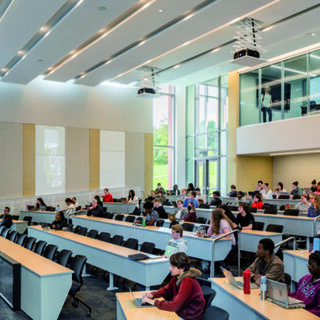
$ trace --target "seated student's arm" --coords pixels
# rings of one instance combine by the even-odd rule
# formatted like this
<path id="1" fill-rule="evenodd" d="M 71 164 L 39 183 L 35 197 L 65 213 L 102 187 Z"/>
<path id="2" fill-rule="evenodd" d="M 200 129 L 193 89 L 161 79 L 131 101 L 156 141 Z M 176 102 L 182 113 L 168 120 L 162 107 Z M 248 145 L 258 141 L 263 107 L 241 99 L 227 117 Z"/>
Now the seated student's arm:
<path id="1" fill-rule="evenodd" d="M 154 301 L 154 305 L 161 310 L 171 311 L 176 312 L 180 310 L 186 303 L 186 302 L 192 293 L 193 289 L 193 284 L 191 280 L 192 279 L 184 279 L 180 286 L 179 290 L 178 295 L 177 295 L 173 297 L 172 301 L 156 300 Z"/>
<path id="2" fill-rule="evenodd" d="M 248 226 L 241 228 L 244 230 L 252 230 L 253 226 L 253 224 L 249 224 Z"/>
<path id="3" fill-rule="evenodd" d="M 172 300 L 173 297 L 171 293 L 173 290 L 172 285 L 173 287 L 172 281 L 170 281 L 167 285 L 163 287 L 156 291 L 150 293 L 146 293 L 144 296 L 144 298 L 146 297 L 152 299 L 163 297 L 166 300 Z M 150 304 L 154 304 L 154 302 L 153 302 Z M 150 301 L 147 302 L 150 303 Z"/>
<path id="4" fill-rule="evenodd" d="M 152 218 L 147 222 L 146 221 L 146 225 L 151 226 L 156 222 L 156 220 Z"/>

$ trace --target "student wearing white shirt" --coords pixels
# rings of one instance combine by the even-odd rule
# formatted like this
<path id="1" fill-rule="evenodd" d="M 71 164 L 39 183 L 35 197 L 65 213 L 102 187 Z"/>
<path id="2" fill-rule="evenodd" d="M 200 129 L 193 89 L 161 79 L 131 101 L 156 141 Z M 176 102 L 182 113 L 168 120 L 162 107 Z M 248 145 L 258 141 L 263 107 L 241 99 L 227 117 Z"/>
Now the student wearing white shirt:
<path id="1" fill-rule="evenodd" d="M 196 199 L 198 200 L 202 200 L 205 204 L 206 202 L 206 195 L 202 194 L 201 193 L 200 188 L 196 188 L 195 190 L 197 195 L 196 194 Z"/>
<path id="2" fill-rule="evenodd" d="M 127 199 L 128 203 L 132 203 L 136 204 L 136 205 L 139 209 L 139 200 L 137 196 L 135 194 L 134 190 L 130 189 L 132 190 L 129 190 L 129 193 Z"/>
<path id="3" fill-rule="evenodd" d="M 268 87 L 265 87 L 264 94 L 261 95 L 261 108 L 263 115 L 263 121 L 264 123 L 267 122 L 267 118 L 266 114 L 268 113 L 269 118 L 269 122 L 273 121 L 272 120 L 272 108 L 271 110 L 272 102 L 272 97 L 270 93 L 270 87 L 266 86 Z"/>
<path id="4" fill-rule="evenodd" d="M 268 189 L 268 185 L 269 185 L 268 183 L 264 183 L 262 186 L 262 189 L 260 193 L 262 194 L 264 200 L 265 199 L 273 199 L 273 193 L 271 189 Z"/>

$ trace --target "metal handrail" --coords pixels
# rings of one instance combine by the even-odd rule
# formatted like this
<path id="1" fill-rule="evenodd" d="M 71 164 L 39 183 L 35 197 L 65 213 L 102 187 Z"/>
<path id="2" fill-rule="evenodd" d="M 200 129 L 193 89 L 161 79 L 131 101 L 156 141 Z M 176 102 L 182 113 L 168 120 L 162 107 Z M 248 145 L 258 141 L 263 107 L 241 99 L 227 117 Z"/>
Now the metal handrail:
<path id="1" fill-rule="evenodd" d="M 316 223 L 320 218 L 320 216 L 316 217 L 313 221 L 313 224 L 314 236 L 318 234 L 318 230 L 316 230 Z"/>
<path id="2" fill-rule="evenodd" d="M 214 238 L 213 249 L 211 265 L 211 268 L 210 277 L 214 277 L 214 271 L 215 253 L 215 248 L 216 242 L 217 242 L 222 239 L 236 233 L 240 233 L 242 231 L 239 229 L 234 229 L 234 230 L 228 233 L 222 235 L 216 238 Z M 238 242 L 238 275 L 240 275 L 240 246 Z"/>
<path id="3" fill-rule="evenodd" d="M 286 239 L 281 241 L 276 244 L 275 243 L 275 248 L 280 247 L 281 245 L 290 241 L 293 240 L 293 250 L 296 250 L 296 238 L 294 237 L 290 237 Z"/>

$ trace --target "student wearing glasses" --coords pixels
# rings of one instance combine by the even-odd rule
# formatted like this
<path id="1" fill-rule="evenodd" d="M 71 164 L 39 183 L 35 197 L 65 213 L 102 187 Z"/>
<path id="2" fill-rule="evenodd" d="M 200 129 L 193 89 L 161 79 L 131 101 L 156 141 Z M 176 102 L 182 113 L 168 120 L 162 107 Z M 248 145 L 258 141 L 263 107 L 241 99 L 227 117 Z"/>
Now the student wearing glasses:
<path id="1" fill-rule="evenodd" d="M 4 215 L 0 224 L 0 226 L 3 226 L 7 228 L 11 228 L 12 224 L 13 224 L 12 220 L 12 216 L 10 214 L 10 208 L 6 206 L 4 209 Z"/>

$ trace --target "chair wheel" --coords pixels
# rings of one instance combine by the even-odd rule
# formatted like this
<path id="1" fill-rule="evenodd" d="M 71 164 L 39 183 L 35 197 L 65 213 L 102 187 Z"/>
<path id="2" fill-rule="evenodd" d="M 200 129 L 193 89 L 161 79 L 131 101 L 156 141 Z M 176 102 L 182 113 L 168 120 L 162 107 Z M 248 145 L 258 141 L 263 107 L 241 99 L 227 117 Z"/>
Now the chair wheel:
<path id="1" fill-rule="evenodd" d="M 79 303 L 76 299 L 73 303 L 72 301 L 72 305 L 74 308 L 78 308 L 78 305 Z"/>
<path id="2" fill-rule="evenodd" d="M 91 312 L 89 311 L 86 316 L 86 317 L 90 318 L 88 317 L 91 317 Z"/>

